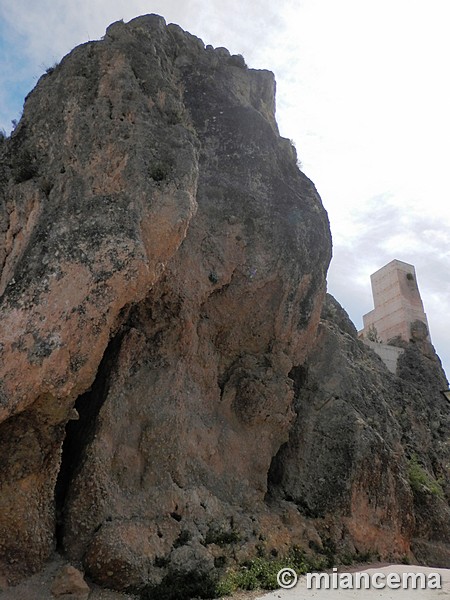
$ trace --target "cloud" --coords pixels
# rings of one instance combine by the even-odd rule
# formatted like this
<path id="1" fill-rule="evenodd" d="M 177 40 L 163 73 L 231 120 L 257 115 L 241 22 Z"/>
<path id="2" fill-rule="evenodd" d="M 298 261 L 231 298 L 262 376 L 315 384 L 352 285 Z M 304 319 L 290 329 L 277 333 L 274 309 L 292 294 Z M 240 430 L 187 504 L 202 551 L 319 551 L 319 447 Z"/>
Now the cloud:
<path id="1" fill-rule="evenodd" d="M 252 66 L 271 68 L 263 59 L 276 51 L 282 38 L 283 20 L 280 15 L 287 0 L 281 0 L 276 6 L 268 0 L 257 3 L 244 3 L 239 0 L 230 0 L 225 4 L 218 1 L 191 0 L 187 2 L 180 0 L 87 0 L 41 0 L 32 4 L 27 0 L 15 0 L 14 4 L 0 4 L 0 33 L 4 48 L 9 48 L 9 54 L 2 53 L 0 77 L 0 126 L 10 130 L 10 118 L 16 118 L 24 97 L 31 89 L 40 75 L 77 45 L 89 40 L 101 39 L 109 23 L 122 19 L 127 21 L 141 14 L 154 13 L 160 14 L 169 22 L 174 22 L 215 46 L 227 46 L 232 53 L 243 53 Z M 260 42 L 262 30 L 264 42 Z M 18 61 L 22 67 L 17 69 Z"/>
<path id="2" fill-rule="evenodd" d="M 393 259 L 397 259 L 415 265 L 419 287 L 429 323 L 432 340 L 448 372 L 450 364 L 450 350 L 448 342 L 447 309 L 450 297 L 450 280 L 447 275 L 450 261 L 450 229 L 433 213 L 424 214 L 405 210 L 404 206 L 398 205 L 395 197 L 388 194 L 370 198 L 353 216 L 349 242 L 342 237 L 338 238 L 334 251 L 334 257 L 328 276 L 329 290 L 344 306 L 353 318 L 358 329 L 362 327 L 362 316 L 373 308 L 370 281 L 370 275 Z"/>
<path id="3" fill-rule="evenodd" d="M 277 7 L 267 0 L 256 3 L 243 3 L 237 0 L 229 0 L 226 4 L 216 1 L 191 0 L 187 3 L 180 0 L 98 0 L 94 3 L 89 0 L 68 1 L 64 0 L 42 0 L 38 3 L 30 3 L 26 0 L 16 0 L 12 5 L 0 7 L 0 16 L 10 29 L 25 40 L 25 51 L 32 61 L 34 57 L 55 56 L 60 58 L 74 46 L 90 39 L 98 39 L 103 35 L 106 28 L 111 22 L 122 19 L 127 21 L 141 14 L 152 13 L 160 14 L 169 22 L 176 22 L 200 37 L 205 36 L 207 44 L 239 46 L 241 50 L 253 54 L 254 42 L 258 32 L 264 31 L 264 43 L 265 47 L 272 31 L 279 30 L 282 20 L 279 14 L 286 0 L 282 0 Z"/>

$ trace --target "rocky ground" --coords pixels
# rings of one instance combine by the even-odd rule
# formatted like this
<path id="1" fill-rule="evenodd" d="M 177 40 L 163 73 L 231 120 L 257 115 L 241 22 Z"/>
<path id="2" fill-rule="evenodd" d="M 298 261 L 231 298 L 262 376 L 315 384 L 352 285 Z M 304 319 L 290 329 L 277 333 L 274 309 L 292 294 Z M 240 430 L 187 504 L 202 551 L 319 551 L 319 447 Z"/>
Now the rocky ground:
<path id="1" fill-rule="evenodd" d="M 305 579 L 301 577 L 296 587 L 290 590 L 284 590 L 280 589 L 272 592 L 254 591 L 250 592 L 237 592 L 231 597 L 224 597 L 224 600 L 301 600 L 321 600 L 355 600 L 372 598 L 378 600 L 432 600 L 438 596 L 442 600 L 450 597 L 450 569 L 436 569 L 412 565 L 388 565 L 384 563 L 355 567 L 344 567 L 339 570 L 343 572 L 367 571 L 369 573 L 397 573 L 412 572 L 428 574 L 432 572 L 439 572 L 442 578 L 442 589 L 438 590 L 389 589 L 353 590 L 307 590 Z M 0 597 L 4 600 L 46 600 L 62 598 L 62 596 L 53 596 L 51 590 L 53 584 L 58 573 L 66 563 L 59 555 L 55 555 L 52 561 L 38 574 L 28 579 L 15 587 L 0 589 Z M 90 588 L 89 600 L 139 600 L 138 596 L 102 589 L 91 583 Z M 81 596 L 71 595 L 70 600 L 88 600 Z"/>
<path id="2" fill-rule="evenodd" d="M 3 590 L 0 586 L 0 597 L 5 600 L 48 600 L 53 597 L 51 589 L 55 579 L 59 572 L 67 563 L 61 556 L 55 554 L 52 560 L 47 563 L 44 569 L 35 575 L 26 579 L 17 585 L 8 587 L 4 585 Z M 97 586 L 90 584 L 91 591 L 89 596 L 89 600 L 136 600 L 137 596 L 115 592 L 111 590 L 102 589 Z M 82 600 L 82 595 L 78 596 L 74 595 L 74 600 Z"/>
<path id="3" fill-rule="evenodd" d="M 55 554 L 52 560 L 48 562 L 44 569 L 34 576 L 28 578 L 17 585 L 8 587 L 5 583 L 0 581 L 0 598 L 3 600 L 50 600 L 52 597 L 58 600 L 58 596 L 53 596 L 51 589 L 56 577 L 61 570 L 67 563 L 61 556 Z M 139 600 L 139 597 L 132 594 L 122 593 L 102 588 L 90 582 L 89 586 L 91 590 L 88 596 L 89 600 Z M 259 596 L 261 592 L 238 592 L 233 595 L 233 600 L 253 600 Z M 70 596 L 70 600 L 83 600 L 81 595 L 77 597 L 74 591 L 74 595 Z"/>

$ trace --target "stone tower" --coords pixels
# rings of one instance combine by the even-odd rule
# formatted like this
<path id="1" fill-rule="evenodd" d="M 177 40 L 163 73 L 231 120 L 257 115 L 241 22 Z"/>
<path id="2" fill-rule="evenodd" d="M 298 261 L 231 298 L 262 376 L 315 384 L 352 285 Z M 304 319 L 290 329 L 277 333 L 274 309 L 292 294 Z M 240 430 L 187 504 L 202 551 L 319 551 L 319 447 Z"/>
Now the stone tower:
<path id="1" fill-rule="evenodd" d="M 377 341 L 386 342 L 398 337 L 408 342 L 413 338 L 430 339 L 427 319 L 418 287 L 414 266 L 398 260 L 393 260 L 370 276 L 375 309 L 363 316 L 364 329 L 359 333 L 362 337 L 370 339 L 369 332 L 376 333 Z"/>

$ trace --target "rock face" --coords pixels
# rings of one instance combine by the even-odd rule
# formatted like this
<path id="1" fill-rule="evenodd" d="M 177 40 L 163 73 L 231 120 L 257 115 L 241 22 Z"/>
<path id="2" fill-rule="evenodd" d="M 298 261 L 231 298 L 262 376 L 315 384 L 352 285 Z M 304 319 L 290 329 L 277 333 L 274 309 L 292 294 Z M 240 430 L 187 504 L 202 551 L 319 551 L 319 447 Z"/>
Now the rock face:
<path id="1" fill-rule="evenodd" d="M 330 298 L 323 304 L 331 241 L 326 214 L 313 184 L 299 171 L 292 144 L 279 136 L 275 120 L 274 78 L 270 72 L 249 70 L 241 57 L 211 47 L 154 14 L 109 27 L 103 40 L 78 47 L 41 80 L 26 102 L 23 117 L 10 139 L 2 142 L 0 181 L 1 346 L 0 379 L 0 575 L 14 581 L 22 574 L 39 569 L 56 545 L 96 583 L 118 590 L 138 591 L 143 597 L 179 599 L 208 594 L 219 570 L 258 554 L 281 554 L 294 545 L 331 556 L 376 552 L 385 557 L 409 555 L 441 563 L 447 562 L 449 533 L 448 408 L 438 390 L 447 386 L 432 349 L 417 343 L 406 347 L 397 377 L 389 373 L 376 355 L 356 339 L 356 331 L 337 302 Z"/>
<path id="2" fill-rule="evenodd" d="M 278 134 L 274 116 L 274 77 L 269 71 L 254 71 L 223 49 L 215 50 L 155 15 L 109 26 L 103 41 L 78 46 L 28 97 L 20 124 L 2 149 L 1 205 L 3 230 L 0 243 L 2 279 L 0 438 L 2 447 L 0 483 L 0 556 L 9 575 L 39 568 L 57 541 L 97 581 L 120 589 L 160 583 L 170 566 L 177 571 L 208 569 L 214 565 L 216 541 L 235 534 L 240 518 L 242 530 L 258 530 L 253 512 L 266 511 L 267 472 L 293 421 L 291 369 L 303 363 L 318 324 L 331 245 L 327 218 L 313 184 L 297 169 L 295 149 Z"/>
<path id="3" fill-rule="evenodd" d="M 356 338 L 356 331 L 345 312 L 331 296 L 327 296 L 314 350 L 304 365 L 294 372 L 296 420 L 291 430 L 289 442 L 283 445 L 272 466 L 270 476 L 272 495 L 296 503 L 300 512 L 315 522 L 326 550 L 339 554 L 391 557 L 414 556 L 418 560 L 444 566 L 450 566 L 449 460 L 450 413 L 448 403 L 440 392 L 448 385 L 439 360 L 429 342 L 424 346 L 420 336 L 406 345 L 396 375 L 391 374 L 376 354 Z"/>

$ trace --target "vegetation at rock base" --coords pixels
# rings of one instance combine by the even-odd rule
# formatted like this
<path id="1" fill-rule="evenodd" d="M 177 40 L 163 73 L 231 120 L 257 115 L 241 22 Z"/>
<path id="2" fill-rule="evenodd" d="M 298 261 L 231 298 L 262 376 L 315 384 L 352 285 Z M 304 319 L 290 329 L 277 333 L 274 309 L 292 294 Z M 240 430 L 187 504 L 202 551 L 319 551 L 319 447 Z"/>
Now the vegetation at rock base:
<path id="1" fill-rule="evenodd" d="M 277 581 L 277 574 L 281 569 L 290 568 L 300 575 L 313 571 L 321 571 L 331 566 L 328 557 L 324 555 L 314 556 L 307 555 L 297 547 L 293 547 L 289 553 L 283 557 L 261 556 L 244 562 L 227 570 L 222 576 L 218 576 L 217 571 L 212 573 L 184 573 L 168 574 L 158 586 L 148 586 L 141 594 L 141 598 L 148 600 L 155 598 L 162 600 L 188 600 L 192 598 L 219 598 L 230 595 L 239 590 L 274 590 L 280 587 Z"/>
<path id="2" fill-rule="evenodd" d="M 254 590 L 259 589 L 270 590 L 274 590 L 280 587 L 277 581 L 277 574 L 281 569 L 290 568 L 294 570 L 299 575 L 312 571 L 322 570 L 330 566 L 325 556 L 312 557 L 306 555 L 295 546 L 285 558 L 275 557 L 271 558 L 263 557 L 259 557 L 241 564 L 238 568 L 230 569 L 219 581 L 216 586 L 216 593 L 218 597 L 229 595 L 239 590 Z"/>

